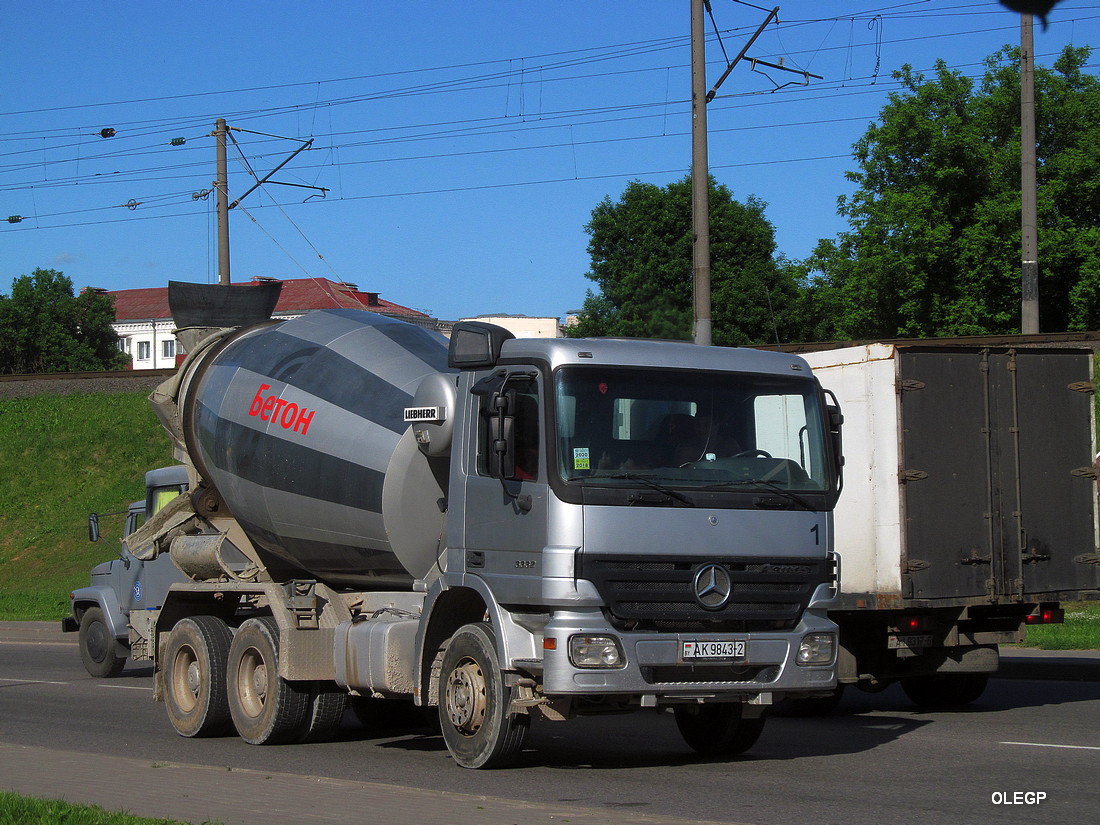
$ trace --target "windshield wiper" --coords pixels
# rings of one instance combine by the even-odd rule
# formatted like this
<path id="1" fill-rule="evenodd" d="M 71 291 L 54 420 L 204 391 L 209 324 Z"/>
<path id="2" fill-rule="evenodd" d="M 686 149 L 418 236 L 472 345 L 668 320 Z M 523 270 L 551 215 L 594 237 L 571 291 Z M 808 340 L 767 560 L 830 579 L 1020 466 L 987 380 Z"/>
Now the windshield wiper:
<path id="1" fill-rule="evenodd" d="M 807 510 L 818 512 L 820 508 L 813 506 L 809 501 L 790 490 L 768 479 L 742 479 L 707 485 L 701 489 L 718 489 L 736 486 L 763 486 L 795 502 Z"/>
<path id="2" fill-rule="evenodd" d="M 696 506 L 692 500 L 678 491 L 663 484 L 650 476 L 629 472 L 598 472 L 588 477 L 588 479 L 596 479 L 601 478 L 639 481 L 644 485 L 669 497 L 677 500 L 689 506 Z"/>

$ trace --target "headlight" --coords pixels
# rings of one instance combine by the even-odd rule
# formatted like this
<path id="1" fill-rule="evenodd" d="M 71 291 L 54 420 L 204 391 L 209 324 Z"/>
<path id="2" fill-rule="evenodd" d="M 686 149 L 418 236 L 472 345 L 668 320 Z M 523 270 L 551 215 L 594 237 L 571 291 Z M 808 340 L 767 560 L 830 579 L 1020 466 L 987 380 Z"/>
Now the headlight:
<path id="1" fill-rule="evenodd" d="M 828 633 L 809 634 L 803 638 L 800 644 L 796 659 L 798 665 L 804 666 L 827 665 L 832 662 L 835 654 L 835 635 Z"/>
<path id="2" fill-rule="evenodd" d="M 570 638 L 569 647 L 569 657 L 572 664 L 579 668 L 621 668 L 624 664 L 624 658 L 617 639 L 612 636 L 595 636 L 575 635 Z"/>

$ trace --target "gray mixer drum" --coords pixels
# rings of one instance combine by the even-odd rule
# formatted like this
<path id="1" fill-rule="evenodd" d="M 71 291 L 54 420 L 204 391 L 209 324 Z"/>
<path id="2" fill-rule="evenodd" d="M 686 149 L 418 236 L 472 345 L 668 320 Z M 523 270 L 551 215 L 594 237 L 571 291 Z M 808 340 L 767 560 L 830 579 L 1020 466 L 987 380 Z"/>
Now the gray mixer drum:
<path id="1" fill-rule="evenodd" d="M 293 320 L 243 329 L 201 362 L 186 384 L 181 406 L 186 444 L 199 472 L 214 484 L 270 569 L 289 575 L 301 570 L 336 587 L 373 588 L 407 587 L 412 578 L 423 578 L 436 562 L 443 525 L 448 458 L 429 458 L 416 448 L 403 416 L 424 376 L 447 373 L 447 340 L 438 333 L 368 311 L 339 309 L 315 311 Z"/>

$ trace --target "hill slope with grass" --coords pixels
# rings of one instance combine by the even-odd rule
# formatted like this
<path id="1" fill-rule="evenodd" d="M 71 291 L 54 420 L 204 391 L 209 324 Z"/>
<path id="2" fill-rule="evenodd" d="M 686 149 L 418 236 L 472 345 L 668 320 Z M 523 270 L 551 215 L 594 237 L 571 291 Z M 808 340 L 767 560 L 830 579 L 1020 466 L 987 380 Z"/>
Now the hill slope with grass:
<path id="1" fill-rule="evenodd" d="M 145 391 L 105 394 L 44 395 L 0 399 L 0 510 L 4 527 L 0 532 L 0 619 L 59 619 L 69 612 L 69 590 L 87 584 L 90 567 L 115 555 L 123 516 L 102 519 L 104 539 L 94 545 L 87 540 L 87 514 L 124 510 L 128 503 L 144 497 L 144 474 L 147 470 L 173 463 L 169 441 L 151 409 Z"/>

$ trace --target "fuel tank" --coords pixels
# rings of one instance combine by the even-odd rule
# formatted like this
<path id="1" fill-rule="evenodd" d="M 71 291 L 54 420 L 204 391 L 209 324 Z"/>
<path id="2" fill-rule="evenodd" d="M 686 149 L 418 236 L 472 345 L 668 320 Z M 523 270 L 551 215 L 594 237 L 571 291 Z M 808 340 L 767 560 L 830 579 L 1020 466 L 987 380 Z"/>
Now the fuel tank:
<path id="1" fill-rule="evenodd" d="M 408 587 L 436 564 L 445 509 L 448 457 L 431 458 L 418 449 L 403 415 L 425 377 L 432 375 L 445 386 L 455 386 L 447 361 L 447 339 L 435 332 L 362 309 L 318 310 L 289 321 L 263 323 L 233 332 L 204 356 L 182 377 L 177 403 L 185 447 L 200 476 L 215 487 L 273 575 L 314 577 L 336 587 L 371 589 Z"/>

